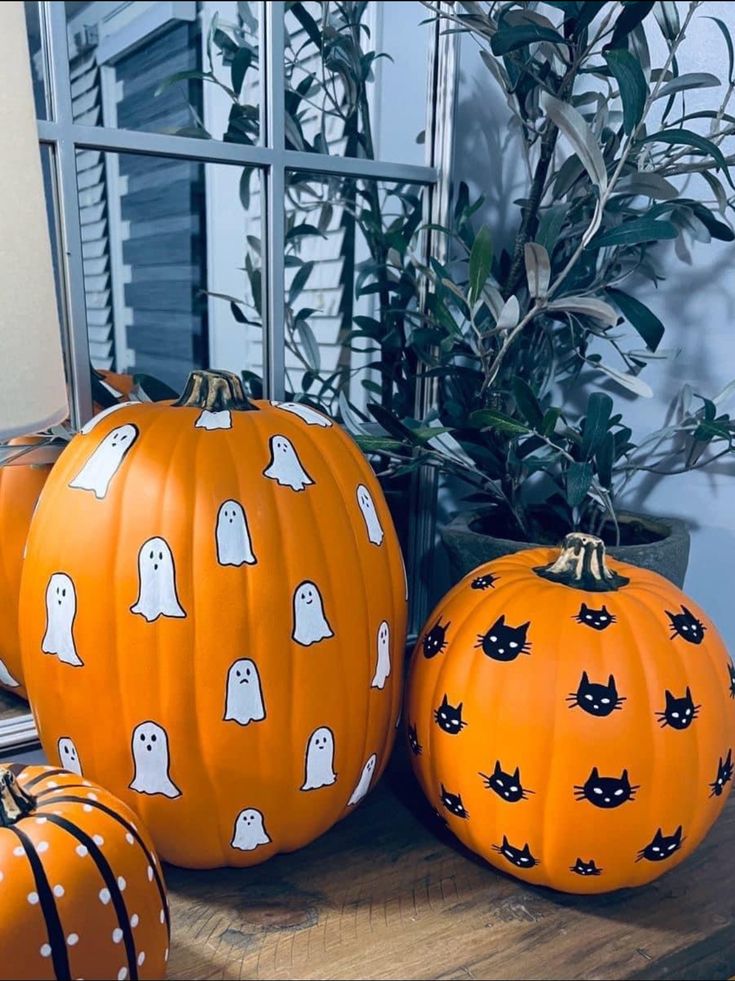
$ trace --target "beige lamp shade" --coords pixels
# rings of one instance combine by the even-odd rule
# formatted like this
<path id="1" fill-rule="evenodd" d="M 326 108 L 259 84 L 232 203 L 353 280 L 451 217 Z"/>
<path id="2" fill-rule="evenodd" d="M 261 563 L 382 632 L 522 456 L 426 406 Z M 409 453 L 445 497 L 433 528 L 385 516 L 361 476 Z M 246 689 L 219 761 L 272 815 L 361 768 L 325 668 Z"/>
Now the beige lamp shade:
<path id="1" fill-rule="evenodd" d="M 24 8 L 23 2 L 0 2 L 0 438 L 36 432 L 62 421 L 69 414 L 40 158 L 36 126 Z"/>

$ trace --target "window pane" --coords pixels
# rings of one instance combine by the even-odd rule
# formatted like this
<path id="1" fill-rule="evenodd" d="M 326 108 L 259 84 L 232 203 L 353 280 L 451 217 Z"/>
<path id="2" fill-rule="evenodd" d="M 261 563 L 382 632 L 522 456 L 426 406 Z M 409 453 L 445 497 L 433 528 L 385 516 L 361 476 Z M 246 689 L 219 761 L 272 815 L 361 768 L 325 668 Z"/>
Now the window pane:
<path id="1" fill-rule="evenodd" d="M 333 413 L 345 408 L 344 398 L 357 413 L 366 413 L 367 400 L 411 414 L 415 395 L 415 372 L 406 370 L 410 352 L 401 358 L 408 334 L 418 326 L 416 270 L 412 259 L 415 253 L 417 230 L 422 221 L 423 190 L 410 185 L 290 172 L 287 176 L 286 223 L 286 385 L 289 397 L 311 401 Z"/>
<path id="2" fill-rule="evenodd" d="M 373 1 L 365 3 L 347 2 L 310 2 L 289 4 L 285 17 L 286 33 L 285 74 L 286 147 L 293 149 L 406 163 L 423 163 L 427 100 L 427 61 L 432 35 L 431 26 L 422 23 L 431 13 L 419 2 L 386 3 Z"/>
<path id="3" fill-rule="evenodd" d="M 35 2 L 25 2 L 25 10 L 31 65 L 31 71 L 37 119 L 48 119 L 46 84 L 46 67 L 39 13 L 39 4 Z"/>
<path id="4" fill-rule="evenodd" d="M 124 3 L 66 2 L 74 120 L 83 124 L 216 139 L 252 144 L 260 142 L 258 64 L 259 6 L 258 2 L 224 2 L 216 1 L 167 4 L 151 2 Z"/>
<path id="5" fill-rule="evenodd" d="M 257 285 L 260 257 L 254 248 L 245 262 L 246 237 L 259 241 L 261 204 L 259 171 L 248 172 L 249 198 L 244 192 L 243 168 L 168 158 L 85 150 L 77 154 L 85 290 L 92 365 L 124 372 L 149 374 L 180 391 L 191 368 L 212 366 L 242 370 L 252 365 L 259 375 L 262 370 L 261 336 L 247 268 Z"/>

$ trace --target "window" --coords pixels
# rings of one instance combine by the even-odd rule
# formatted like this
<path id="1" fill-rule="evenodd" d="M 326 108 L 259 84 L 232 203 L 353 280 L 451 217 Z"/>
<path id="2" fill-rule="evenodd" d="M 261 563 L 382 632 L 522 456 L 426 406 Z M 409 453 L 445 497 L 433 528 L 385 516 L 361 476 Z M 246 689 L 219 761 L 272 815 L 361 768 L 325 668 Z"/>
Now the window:
<path id="1" fill-rule="evenodd" d="M 450 147 L 455 37 L 442 36 L 422 3 L 338 2 L 94 2 L 26 3 L 40 139 L 49 157 L 48 194 L 57 212 L 59 271 L 74 422 L 79 426 L 92 413 L 88 365 L 154 375 L 179 390 L 192 367 L 220 366 L 241 372 L 253 393 L 271 398 L 307 397 L 334 411 L 363 410 L 367 396 L 423 403 L 428 393 L 412 378 L 388 377 L 375 369 L 376 352 L 384 354 L 407 324 L 390 308 L 397 282 L 418 310 L 422 295 L 411 280 L 415 257 L 422 260 L 430 246 L 426 220 L 440 220 L 447 196 L 445 159 Z"/>

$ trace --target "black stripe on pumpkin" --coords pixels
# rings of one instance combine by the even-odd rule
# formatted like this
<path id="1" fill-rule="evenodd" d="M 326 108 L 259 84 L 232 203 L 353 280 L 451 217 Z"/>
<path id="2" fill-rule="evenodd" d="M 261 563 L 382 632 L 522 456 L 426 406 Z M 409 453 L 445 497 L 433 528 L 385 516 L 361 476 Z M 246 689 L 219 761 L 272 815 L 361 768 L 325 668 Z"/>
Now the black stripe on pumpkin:
<path id="1" fill-rule="evenodd" d="M 45 816 L 49 822 L 66 831 L 87 848 L 90 857 L 94 861 L 110 895 L 117 917 L 119 926 L 123 934 L 124 945 L 128 961 L 129 973 L 131 981 L 138 981 L 137 958 L 135 943 L 129 918 L 123 896 L 115 875 L 101 850 L 90 836 L 71 822 L 60 816 L 44 812 Z M 42 812 L 43 807 L 37 809 Z M 53 804 L 54 800 L 48 803 Z"/>
<path id="2" fill-rule="evenodd" d="M 92 789 L 92 785 L 88 783 L 74 783 L 70 784 L 59 784 L 54 787 L 42 790 L 38 793 L 35 796 L 38 801 L 41 801 L 53 794 L 57 794 L 62 791 L 73 790 L 88 790 Z M 85 804 L 90 802 L 85 800 Z"/>
<path id="3" fill-rule="evenodd" d="M 27 792 L 31 791 L 36 786 L 44 780 L 52 778 L 56 776 L 64 775 L 69 773 L 69 771 L 59 768 L 51 768 L 29 780 L 22 783 L 22 788 Z M 52 790 L 57 788 L 49 788 Z"/>
<path id="4" fill-rule="evenodd" d="M 33 842 L 26 833 L 16 826 L 11 826 L 8 830 L 12 831 L 18 838 L 30 863 L 40 907 L 45 923 L 54 971 L 56 978 L 65 980 L 72 977 L 65 937 L 54 896 L 41 859 Z"/>
<path id="5" fill-rule="evenodd" d="M 117 821 L 132 835 L 145 854 L 149 864 L 152 869 L 159 892 L 165 917 L 168 932 L 170 938 L 170 918 L 167 898 L 163 880 L 158 870 L 156 861 L 138 832 L 125 818 L 101 802 L 85 798 L 64 795 L 55 797 L 46 803 L 64 803 L 69 802 L 89 805 L 103 812 Z"/>

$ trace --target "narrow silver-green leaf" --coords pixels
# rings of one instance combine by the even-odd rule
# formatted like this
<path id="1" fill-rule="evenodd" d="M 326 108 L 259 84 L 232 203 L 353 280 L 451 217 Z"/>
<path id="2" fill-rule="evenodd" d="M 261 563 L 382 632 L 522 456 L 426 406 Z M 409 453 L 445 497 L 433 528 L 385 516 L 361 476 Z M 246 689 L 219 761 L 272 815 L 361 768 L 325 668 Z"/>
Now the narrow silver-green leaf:
<path id="1" fill-rule="evenodd" d="M 593 181 L 603 192 L 607 186 L 607 174 L 604 160 L 598 142 L 581 114 L 571 106 L 544 92 L 540 100 L 541 106 L 551 120 L 566 137 Z"/>
<path id="2" fill-rule="evenodd" d="M 552 311 L 577 313 L 589 316 L 606 326 L 613 326 L 619 318 L 617 311 L 609 304 L 598 298 L 587 296 L 565 296 L 552 301 L 547 305 L 546 309 Z"/>
<path id="3" fill-rule="evenodd" d="M 516 296 L 512 295 L 505 303 L 501 311 L 497 321 L 497 327 L 501 329 L 508 330 L 513 328 L 518 324 L 520 317 L 520 311 L 519 302 Z"/>
<path id="4" fill-rule="evenodd" d="M 677 93 L 677 92 L 709 87 L 716 87 L 721 84 L 719 79 L 714 75 L 710 73 L 699 72 L 680 75 L 663 85 L 656 95 L 656 99 L 664 98 Z"/>
<path id="5" fill-rule="evenodd" d="M 617 82 L 623 107 L 623 129 L 626 134 L 632 133 L 636 128 L 642 117 L 648 93 L 647 84 L 638 60 L 628 50 L 614 48 L 605 52 L 604 57 L 611 71 Z"/>
<path id="6" fill-rule="evenodd" d="M 551 266 L 549 256 L 546 249 L 537 242 L 526 243 L 524 250 L 524 255 L 528 286 L 530 295 L 534 298 L 543 298 L 547 295 L 551 272 Z"/>
<path id="7" fill-rule="evenodd" d="M 492 261 L 492 244 L 490 232 L 487 226 L 483 225 L 475 237 L 470 254 L 469 263 L 469 293 L 470 303 L 473 304 L 481 294 L 490 272 Z"/>

